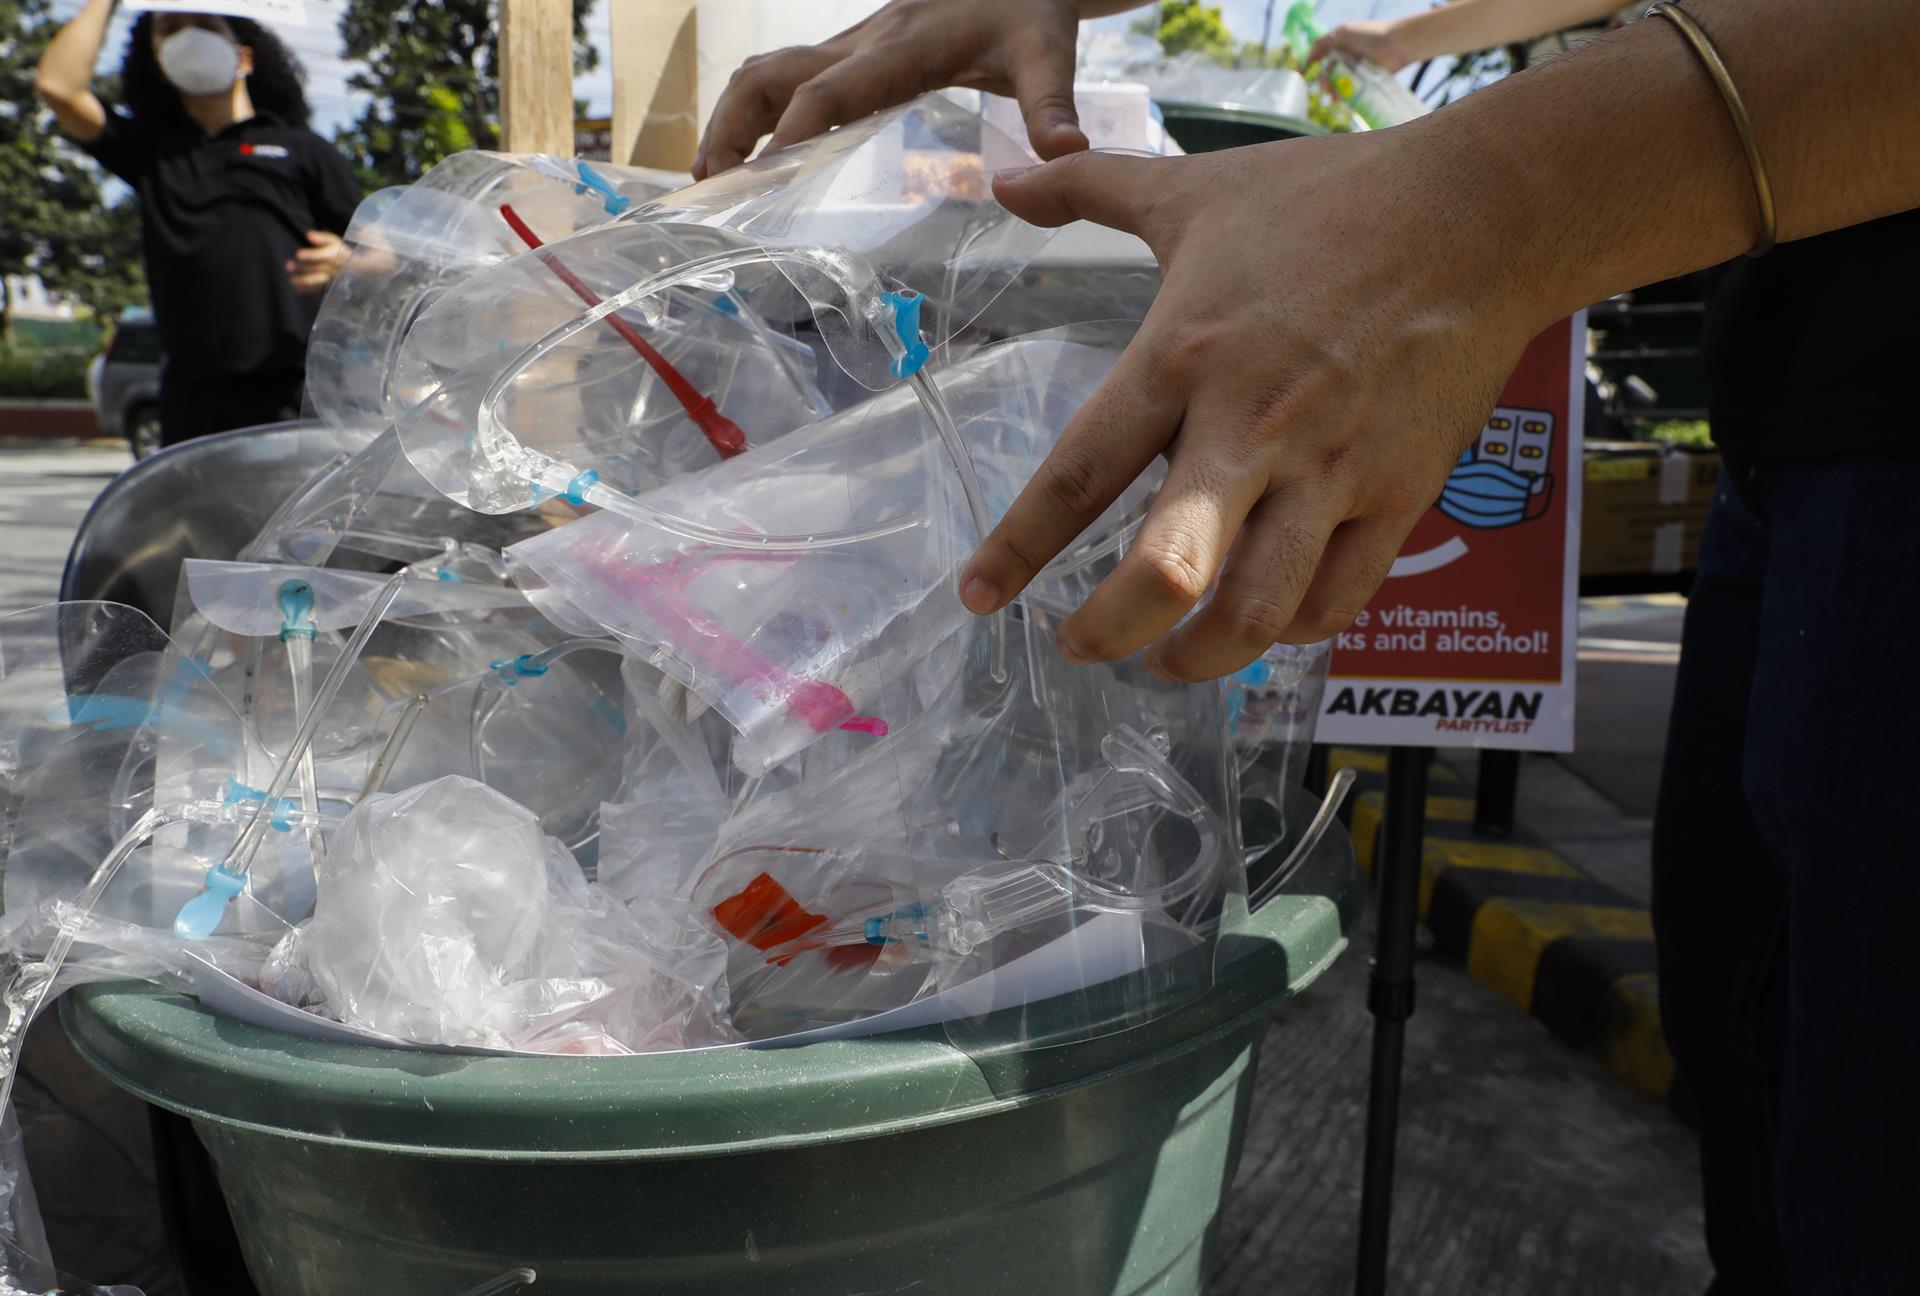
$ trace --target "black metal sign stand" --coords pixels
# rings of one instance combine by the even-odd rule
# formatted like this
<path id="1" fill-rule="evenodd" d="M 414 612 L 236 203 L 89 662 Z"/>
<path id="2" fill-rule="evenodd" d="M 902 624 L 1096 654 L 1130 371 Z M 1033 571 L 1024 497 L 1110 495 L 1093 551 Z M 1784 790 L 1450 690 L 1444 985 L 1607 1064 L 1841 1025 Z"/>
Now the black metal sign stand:
<path id="1" fill-rule="evenodd" d="M 1392 748 L 1389 753 L 1381 845 L 1376 865 L 1377 918 L 1376 945 L 1369 989 L 1369 1009 L 1375 1018 L 1366 1131 L 1356 1290 L 1359 1296 L 1385 1296 L 1405 1022 L 1413 1013 L 1415 984 L 1413 967 L 1429 767 L 1434 752 L 1427 748 Z"/>

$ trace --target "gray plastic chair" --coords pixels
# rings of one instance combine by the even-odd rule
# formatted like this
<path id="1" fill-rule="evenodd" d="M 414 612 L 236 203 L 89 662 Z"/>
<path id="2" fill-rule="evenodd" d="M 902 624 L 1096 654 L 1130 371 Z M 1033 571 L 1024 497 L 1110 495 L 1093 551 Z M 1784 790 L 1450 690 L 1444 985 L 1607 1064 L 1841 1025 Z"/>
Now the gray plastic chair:
<path id="1" fill-rule="evenodd" d="M 211 435 L 176 445 L 135 464 L 106 487 L 81 522 L 61 579 L 60 600 L 108 600 L 139 608 L 164 628 L 172 616 L 181 562 L 188 557 L 231 559 L 258 531 L 279 504 L 337 453 L 357 451 L 373 438 L 373 431 L 343 433 L 311 421 L 297 421 Z"/>

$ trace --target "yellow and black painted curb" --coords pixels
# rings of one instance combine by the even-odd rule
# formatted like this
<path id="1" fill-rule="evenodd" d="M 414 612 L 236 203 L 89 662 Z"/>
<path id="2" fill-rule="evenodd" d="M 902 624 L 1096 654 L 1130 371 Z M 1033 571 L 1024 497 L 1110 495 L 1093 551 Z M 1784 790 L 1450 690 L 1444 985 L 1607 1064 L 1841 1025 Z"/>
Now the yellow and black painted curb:
<path id="1" fill-rule="evenodd" d="M 1439 947 L 1464 962 L 1470 975 L 1511 1000 L 1571 1045 L 1593 1053 L 1609 1070 L 1642 1092 L 1662 1100 L 1670 1097 L 1675 1070 L 1660 1025 L 1651 916 L 1647 908 L 1521 833 L 1499 840 L 1475 835 L 1473 789 L 1445 764 L 1435 763 L 1430 781 L 1420 891 L 1420 915 Z M 1329 752 L 1328 768 L 1352 767 L 1360 775 L 1351 808 L 1350 831 L 1361 867 L 1373 872 L 1384 808 L 1385 756 L 1376 750 L 1336 747 Z"/>

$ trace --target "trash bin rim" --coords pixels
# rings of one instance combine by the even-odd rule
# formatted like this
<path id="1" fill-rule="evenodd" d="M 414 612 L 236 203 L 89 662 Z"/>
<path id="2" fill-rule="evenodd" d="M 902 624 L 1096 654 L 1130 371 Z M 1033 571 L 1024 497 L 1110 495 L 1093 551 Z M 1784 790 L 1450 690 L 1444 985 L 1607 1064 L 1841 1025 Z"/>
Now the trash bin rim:
<path id="1" fill-rule="evenodd" d="M 1228 965 L 1212 994 L 1124 1033 L 1022 1053 L 971 1057 L 936 1028 L 787 1048 L 709 1050 L 635 1058 L 497 1057 L 419 1053 L 305 1039 L 219 1017 L 188 997 L 141 982 L 78 987 L 60 1005 L 66 1030 L 89 1063 L 142 1099 L 193 1119 L 285 1137 L 396 1153 L 475 1160 L 617 1160 L 701 1157 L 878 1136 L 1037 1103 L 1220 1039 L 1311 982 L 1343 951 L 1358 908 L 1358 872 L 1344 836 L 1298 890 L 1277 896 L 1244 922 L 1256 951 Z"/>
<path id="2" fill-rule="evenodd" d="M 186 1117 L 253 1134 L 397 1155 L 469 1162 L 527 1162 L 552 1161 L 571 1163 L 690 1159 L 757 1153 L 886 1136 L 964 1121 L 1050 1101 L 1143 1066 L 1157 1064 L 1239 1033 L 1298 991 L 1290 985 L 1208 1031 L 1093 1074 L 1039 1090 L 985 1100 L 945 1110 L 904 1115 L 853 1129 L 763 1134 L 727 1143 L 704 1143 L 678 1147 L 633 1147 L 553 1149 L 438 1146 L 336 1136 L 267 1125 L 181 1104 L 132 1082 L 106 1065 L 76 1036 L 76 1047 L 85 1059 L 144 1101 Z M 1346 949 L 1344 936 L 1324 962 Z M 935 1047 L 952 1050 L 943 1039 L 932 1042 Z"/>

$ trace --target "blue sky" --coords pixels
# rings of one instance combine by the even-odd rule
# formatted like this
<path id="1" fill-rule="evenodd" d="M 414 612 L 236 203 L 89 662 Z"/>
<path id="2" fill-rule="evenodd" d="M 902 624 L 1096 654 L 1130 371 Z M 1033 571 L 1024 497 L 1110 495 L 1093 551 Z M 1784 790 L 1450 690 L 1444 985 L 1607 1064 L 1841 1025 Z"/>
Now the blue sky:
<path id="1" fill-rule="evenodd" d="M 352 67 L 340 58 L 336 29 L 325 15 L 339 0 L 307 0 L 314 20 L 307 28 L 282 28 L 279 32 L 305 63 L 309 74 L 308 93 L 315 112 L 315 127 L 325 136 L 357 115 L 364 98 L 345 87 Z M 591 114 L 610 113 L 612 80 L 606 57 L 609 3 L 641 2 L 645 0 L 597 0 L 588 22 L 595 42 L 602 52 L 602 67 L 575 82 L 575 96 L 586 99 Z M 1427 7 L 1430 0 L 1320 0 L 1319 10 L 1328 24 L 1352 19 L 1395 16 Z M 1230 27 L 1241 39 L 1259 40 L 1268 0 L 1217 0 Z M 101 59 L 103 70 L 118 66 L 130 17 L 124 10 L 115 15 Z M 710 7 L 731 4 L 803 4 L 806 0 L 712 0 Z M 55 12 L 64 18 L 78 11 L 83 0 L 55 0 Z M 1290 0 L 1274 0 L 1275 34 Z M 1102 20 L 1103 24 L 1125 27 L 1131 15 Z"/>

